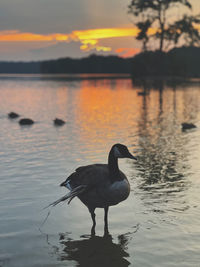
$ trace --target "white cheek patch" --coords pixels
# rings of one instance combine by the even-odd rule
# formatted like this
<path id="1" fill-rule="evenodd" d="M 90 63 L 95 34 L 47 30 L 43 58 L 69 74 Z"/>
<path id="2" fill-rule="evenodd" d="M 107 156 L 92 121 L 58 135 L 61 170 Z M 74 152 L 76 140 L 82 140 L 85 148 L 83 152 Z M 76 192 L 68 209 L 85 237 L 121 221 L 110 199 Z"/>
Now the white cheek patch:
<path id="1" fill-rule="evenodd" d="M 120 152 L 118 148 L 116 147 L 114 147 L 114 156 L 117 158 L 122 158 L 123 156 Z"/>
<path id="2" fill-rule="evenodd" d="M 65 186 L 71 191 L 72 189 L 70 185 L 69 181 L 68 181 Z"/>

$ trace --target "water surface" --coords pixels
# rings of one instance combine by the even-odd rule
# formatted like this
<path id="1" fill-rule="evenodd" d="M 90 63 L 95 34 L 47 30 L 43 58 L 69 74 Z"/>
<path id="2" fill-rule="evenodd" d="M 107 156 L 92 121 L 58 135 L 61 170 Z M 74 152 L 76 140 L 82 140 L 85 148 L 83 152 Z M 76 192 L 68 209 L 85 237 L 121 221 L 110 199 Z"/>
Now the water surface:
<path id="1" fill-rule="evenodd" d="M 199 266 L 200 258 L 200 178 L 200 144 L 200 87 L 199 83 L 176 85 L 159 84 L 151 86 L 145 85 L 145 95 L 137 94 L 144 89 L 134 84 L 128 79 L 115 79 L 75 80 L 28 78 L 0 77 L 0 120 L 1 124 L 0 143 L 0 266 L 39 266 L 190 266 Z M 120 160 L 120 168 L 126 173 L 131 185 L 131 192 L 128 199 L 115 207 L 110 207 L 109 218 L 109 236 L 104 236 L 103 227 L 103 210 L 97 209 L 97 219 L 96 236 L 90 236 L 91 221 L 88 211 L 78 199 L 74 199 L 69 206 L 62 204 L 53 209 L 47 221 L 41 226 L 48 211 L 42 208 L 66 193 L 65 189 L 58 186 L 77 166 L 106 161 L 110 147 L 117 142 L 126 144 L 132 153 L 138 157 L 138 161 Z M 9 120 L 7 114 L 13 110 L 22 116 L 32 118 L 36 123 L 31 127 L 20 127 L 17 120 Z M 182 132 L 181 123 L 185 121 L 194 122 L 198 127 L 194 130 Z M 67 121 L 63 127 L 55 127 L 52 120 L 57 117 Z"/>

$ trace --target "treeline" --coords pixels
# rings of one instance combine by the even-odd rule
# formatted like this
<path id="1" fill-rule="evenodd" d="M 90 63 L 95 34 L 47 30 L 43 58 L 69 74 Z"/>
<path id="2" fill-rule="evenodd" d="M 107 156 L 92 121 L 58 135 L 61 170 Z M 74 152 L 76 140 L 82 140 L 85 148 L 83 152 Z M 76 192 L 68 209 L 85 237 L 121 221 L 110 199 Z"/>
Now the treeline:
<path id="1" fill-rule="evenodd" d="M 104 56 L 92 55 L 86 58 L 76 59 L 68 58 L 64 58 L 53 60 L 49 60 L 37 62 L 0 62 L 0 73 L 30 73 L 37 74 L 35 73 L 48 74 L 70 74 L 77 73 L 75 74 L 82 73 L 131 73 L 131 59 L 124 59 L 120 57 L 116 56 Z"/>
<path id="2" fill-rule="evenodd" d="M 131 59 L 125 59 L 115 56 L 105 56 L 91 55 L 90 57 L 78 59 L 66 58 L 41 62 L 41 73 L 130 73 L 131 69 Z"/>
<path id="3" fill-rule="evenodd" d="M 131 73 L 133 78 L 148 77 L 171 76 L 182 77 L 186 78 L 191 77 L 200 77 L 200 48 L 196 47 L 183 47 L 181 48 L 175 48 L 169 51 L 170 52 L 152 51 L 144 52 L 137 55 L 133 58 L 132 65 Z"/>
<path id="4" fill-rule="evenodd" d="M 0 62 L 0 73 L 9 74 L 15 73 L 16 74 L 31 74 L 29 73 L 35 74 L 40 73 L 41 62 L 2 62 L 4 61 Z"/>
<path id="5" fill-rule="evenodd" d="M 196 47 L 184 47 L 180 48 L 174 48 L 168 52 L 156 51 L 150 51 L 141 53 L 132 58 L 123 59 L 117 56 L 104 56 L 92 55 L 88 57 L 79 59 L 63 58 L 55 60 L 51 60 L 34 62 L 0 62 L 0 73 L 13 73 L 26 74 L 30 73 L 37 74 L 51 74 L 96 73 L 106 73 L 110 74 L 114 73 L 119 74 L 131 74 L 133 78 L 137 78 L 151 76 L 170 76 L 193 77 L 200 77 L 200 48 Z"/>

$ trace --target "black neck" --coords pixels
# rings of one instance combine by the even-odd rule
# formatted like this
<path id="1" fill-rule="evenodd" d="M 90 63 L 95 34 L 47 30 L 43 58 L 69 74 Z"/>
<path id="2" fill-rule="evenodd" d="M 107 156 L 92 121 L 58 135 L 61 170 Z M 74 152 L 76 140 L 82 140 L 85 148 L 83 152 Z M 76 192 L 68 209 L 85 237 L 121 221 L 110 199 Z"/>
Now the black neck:
<path id="1" fill-rule="evenodd" d="M 108 161 L 108 166 L 110 174 L 110 179 L 112 183 L 116 181 L 118 181 L 122 179 L 120 176 L 120 173 L 118 165 L 118 160 L 114 155 L 113 149 L 112 148 L 109 154 Z"/>

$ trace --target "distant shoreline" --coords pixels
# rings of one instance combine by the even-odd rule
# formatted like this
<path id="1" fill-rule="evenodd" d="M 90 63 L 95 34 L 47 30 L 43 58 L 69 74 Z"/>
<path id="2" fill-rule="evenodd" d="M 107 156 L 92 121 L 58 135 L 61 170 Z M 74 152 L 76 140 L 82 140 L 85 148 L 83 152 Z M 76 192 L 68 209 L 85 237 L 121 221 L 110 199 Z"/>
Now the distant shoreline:
<path id="1" fill-rule="evenodd" d="M 52 73 L 44 74 L 40 73 L 36 74 L 22 73 L 21 74 L 17 73 L 0 73 L 0 79 L 24 79 L 24 80 L 28 79 L 45 80 L 67 80 L 71 81 L 76 80 L 88 80 L 107 79 L 131 79 L 131 74 L 122 74 L 114 73 L 110 74 L 106 73 L 92 73 L 68 74 L 62 74 L 64 73 L 56 74 L 50 74 Z"/>
<path id="2" fill-rule="evenodd" d="M 140 86 L 146 84 L 144 85 L 150 86 L 155 83 L 170 84 L 170 83 L 175 84 L 188 84 L 186 83 L 200 84 L 200 78 L 183 77 L 169 76 L 147 76 L 138 78 L 134 78 L 129 74 L 123 74 L 115 73 L 117 74 L 111 73 L 113 74 L 103 73 L 92 73 L 66 74 L 61 73 L 59 74 L 42 74 L 21 73 L 23 74 L 15 73 L 10 73 L 4 74 L 0 73 L 0 80 L 25 80 L 23 81 L 30 80 L 41 80 L 64 81 L 71 81 L 94 80 L 115 80 L 119 79 L 128 80 L 132 80 L 135 85 Z"/>
<path id="3" fill-rule="evenodd" d="M 0 61 L 0 69 L 1 79 L 10 78 L 18 78 L 24 76 L 24 78 L 30 77 L 31 74 L 33 80 L 36 76 L 40 76 L 41 79 L 58 79 L 73 80 L 96 79 L 129 79 L 129 78 L 141 80 L 157 79 L 160 80 L 164 78 L 166 80 L 172 79 L 181 81 L 193 78 L 200 78 L 200 47 L 195 47 L 190 47 L 174 48 L 167 52 L 155 51 L 148 51 L 138 54 L 131 58 L 123 58 L 116 56 L 107 56 L 91 55 L 88 57 L 78 59 L 66 58 L 62 58 L 55 60 L 50 60 L 34 62 L 5 62 Z"/>

